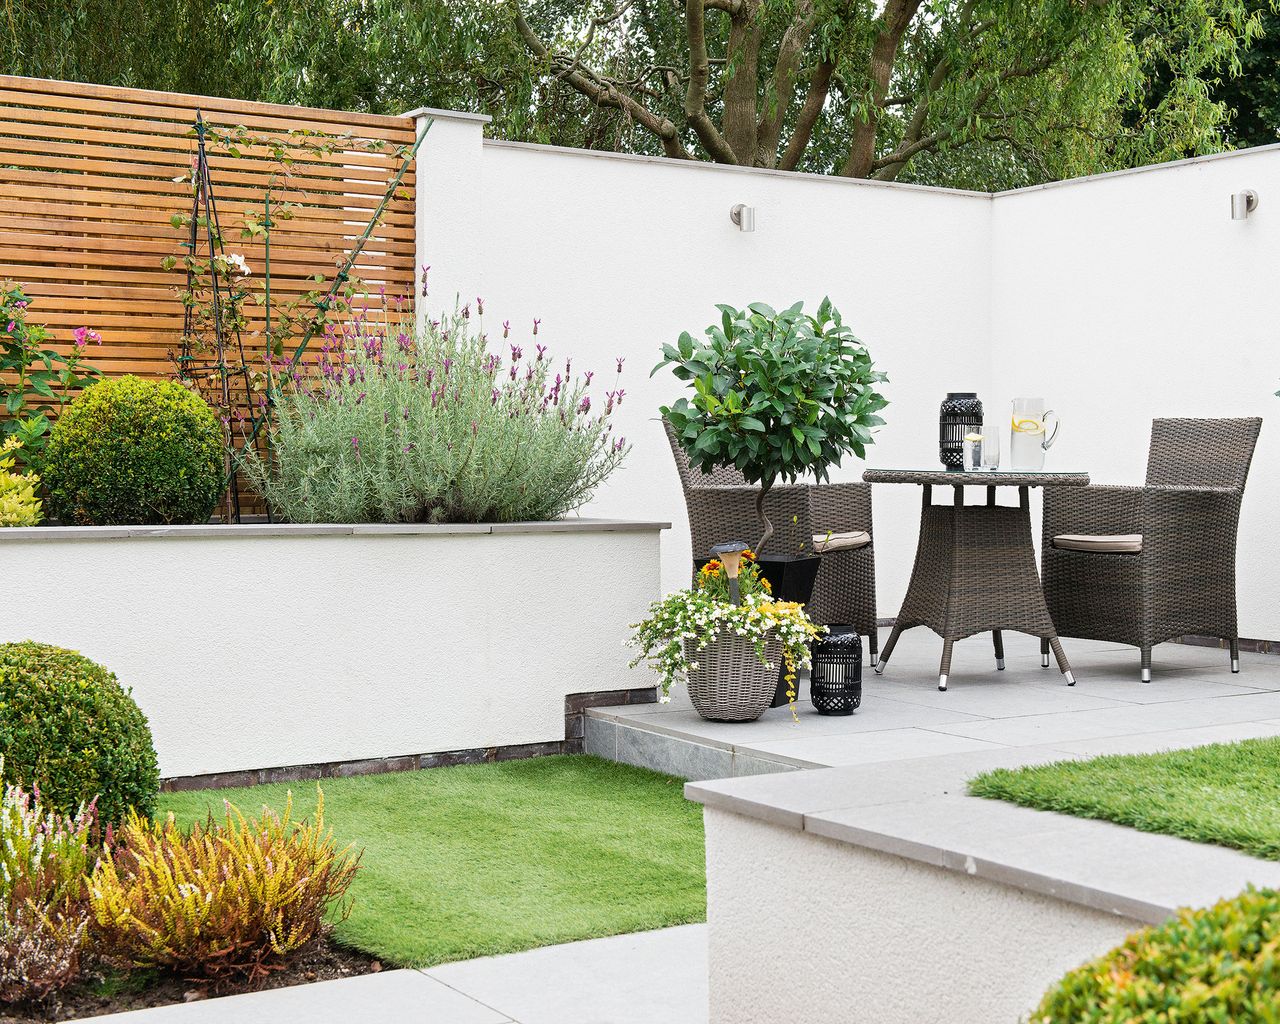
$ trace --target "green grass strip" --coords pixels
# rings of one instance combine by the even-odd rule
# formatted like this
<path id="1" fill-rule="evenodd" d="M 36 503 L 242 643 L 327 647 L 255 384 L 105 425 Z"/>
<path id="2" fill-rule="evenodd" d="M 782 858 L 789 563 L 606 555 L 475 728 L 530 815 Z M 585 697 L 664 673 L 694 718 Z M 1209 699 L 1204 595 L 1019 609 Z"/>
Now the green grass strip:
<path id="1" fill-rule="evenodd" d="M 1280 737 L 1241 741 L 1152 754 L 1110 756 L 1015 769 L 999 769 L 982 774 L 968 783 L 971 795 L 1008 801 L 1022 806 L 1114 822 L 1142 830 L 1235 848 L 1261 858 L 1280 860 Z"/>
<path id="2" fill-rule="evenodd" d="M 362 868 L 352 890 L 354 911 L 335 933 L 336 940 L 397 966 L 418 967 L 559 943 L 706 920 L 702 809 L 684 800 L 680 779 L 587 756 L 561 756 L 500 763 L 322 781 L 326 819 L 339 841 L 364 849 Z M 265 805 L 281 810 L 292 789 L 295 818 L 314 812 L 316 783 L 295 784 L 163 794 L 160 809 L 188 825 L 211 811 L 221 817 L 224 798 L 249 815 Z"/>

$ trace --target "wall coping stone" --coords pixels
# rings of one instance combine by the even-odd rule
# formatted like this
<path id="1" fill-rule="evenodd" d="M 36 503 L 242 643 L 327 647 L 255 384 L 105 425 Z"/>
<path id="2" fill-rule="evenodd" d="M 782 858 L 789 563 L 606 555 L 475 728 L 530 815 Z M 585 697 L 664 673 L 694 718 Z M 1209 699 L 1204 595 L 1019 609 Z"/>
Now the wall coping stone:
<path id="1" fill-rule="evenodd" d="M 611 519 L 580 518 L 537 522 L 463 524 L 273 524 L 264 523 L 163 526 L 49 526 L 0 528 L 0 543 L 142 539 L 204 539 L 288 538 L 328 536 L 411 536 L 434 537 L 469 535 L 628 532 L 657 532 L 671 528 L 670 522 Z"/>
<path id="2" fill-rule="evenodd" d="M 1249 886 L 1280 887 L 1280 863 L 1257 859 L 1235 850 L 1142 831 L 1104 821 L 1083 819 L 966 795 L 963 779 L 997 764 L 980 764 L 971 753 L 908 761 L 689 783 L 684 787 L 687 798 L 708 807 L 976 877 L 1116 915 L 1157 925 L 1182 907 L 1210 905 Z M 1000 751 L 1013 767 L 1019 750 Z M 1036 761 L 1070 759 L 1060 751 L 1056 757 L 1032 757 Z"/>

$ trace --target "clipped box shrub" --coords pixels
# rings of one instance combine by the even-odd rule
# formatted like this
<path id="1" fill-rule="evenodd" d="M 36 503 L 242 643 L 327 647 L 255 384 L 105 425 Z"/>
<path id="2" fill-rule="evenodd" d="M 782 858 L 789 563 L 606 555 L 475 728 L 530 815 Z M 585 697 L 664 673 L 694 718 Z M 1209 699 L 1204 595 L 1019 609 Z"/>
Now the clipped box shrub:
<path id="1" fill-rule="evenodd" d="M 1184 909 L 1163 925 L 1140 930 L 1107 954 L 1070 972 L 1048 992 L 1030 1019 L 1031 1024 L 1274 1024 L 1280 1017 L 1276 996 L 1280 989 L 1280 892 L 1250 889 L 1240 895 L 1204 909 Z"/>
<path id="2" fill-rule="evenodd" d="M 71 816 L 51 812 L 34 795 L 15 785 L 5 785 L 0 800 L 0 1002 L 27 1002 L 48 997 L 77 978 L 89 921 L 86 879 L 96 860 L 96 825 L 92 803 Z"/>
<path id="3" fill-rule="evenodd" d="M 225 448 L 223 430 L 213 409 L 199 396 L 175 382 L 150 380 L 129 375 L 100 381 L 82 393 L 59 418 L 46 445 L 43 477 L 51 514 L 67 525 L 191 524 L 207 521 L 223 492 Z"/>
<path id="4" fill-rule="evenodd" d="M 36 786 L 47 809 L 69 814 L 96 799 L 99 818 L 105 825 L 121 822 L 131 807 L 146 815 L 153 813 L 158 790 L 157 760 L 148 723 L 127 689 L 110 672 L 76 652 L 30 641 L 0 644 L 0 746 L 7 776 L 26 787 Z"/>
<path id="5" fill-rule="evenodd" d="M 314 819 L 291 821 L 291 799 L 281 817 L 266 807 L 259 818 L 247 819 L 228 803 L 222 822 L 211 817 L 185 834 L 170 815 L 164 823 L 149 822 L 133 813 L 118 835 L 119 843 L 98 862 L 89 886 L 100 951 L 125 965 L 166 968 L 187 977 L 260 979 L 327 932 L 331 917 L 344 920 L 351 908 L 343 899 L 358 869 L 359 857 L 337 847 L 331 831 L 325 830 L 321 792 Z"/>

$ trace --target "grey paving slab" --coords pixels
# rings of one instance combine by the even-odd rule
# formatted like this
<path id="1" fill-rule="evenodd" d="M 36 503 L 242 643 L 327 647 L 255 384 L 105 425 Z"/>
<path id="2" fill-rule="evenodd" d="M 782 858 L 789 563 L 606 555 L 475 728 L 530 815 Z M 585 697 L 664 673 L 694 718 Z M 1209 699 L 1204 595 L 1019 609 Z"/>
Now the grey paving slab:
<path id="1" fill-rule="evenodd" d="M 617 761 L 646 768 L 691 780 L 719 779 L 733 776 L 733 752 L 728 749 L 691 742 L 684 739 L 629 726 L 617 726 Z"/>
<path id="2" fill-rule="evenodd" d="M 1251 692 L 1239 695 L 1138 705 L 1100 710 L 931 726 L 939 731 L 1010 745 L 1039 745 L 1150 732 L 1162 732 L 1208 725 L 1217 725 L 1280 717 L 1280 693 Z"/>
<path id="3" fill-rule="evenodd" d="M 839 767 L 752 778 L 722 779 L 686 784 L 686 797 L 704 805 L 759 818 L 784 827 L 802 829 L 805 815 L 847 807 L 887 803 L 900 803 L 963 792 L 968 779 L 985 770 L 1072 759 L 1077 756 L 1050 748 L 997 748 L 894 763 Z"/>
<path id="4" fill-rule="evenodd" d="M 1242 722 L 1169 731 L 1065 742 L 1054 744 L 1059 750 L 1091 756 L 1150 753 L 1280 735 L 1280 721 L 1263 722 Z"/>
<path id="5" fill-rule="evenodd" d="M 612 760 L 617 760 L 617 724 L 613 721 L 595 717 L 588 714 L 584 721 L 584 749 L 585 753 Z"/>
<path id="6" fill-rule="evenodd" d="M 811 763 L 802 765 L 795 763 L 757 757 L 752 756 L 735 751 L 732 760 L 732 772 L 734 777 L 771 774 L 801 770 L 805 767 L 820 767 L 821 765 Z"/>
<path id="7" fill-rule="evenodd" d="M 839 735 L 827 735 L 786 740 L 761 741 L 751 745 L 751 751 L 806 759 L 817 766 L 857 765 L 987 749 L 999 749 L 999 744 L 918 728 L 908 728 Z"/>
<path id="8" fill-rule="evenodd" d="M 1280 884 L 1280 863 L 1261 861 L 1221 847 L 1142 832 L 1105 822 L 1078 819 L 960 795 L 908 802 L 861 806 L 805 815 L 806 831 L 1061 898 L 1097 909 L 1154 923 L 1165 919 L 1180 906 L 1205 905 L 1243 890 L 1247 885 L 1272 886 Z"/>
<path id="9" fill-rule="evenodd" d="M 708 1013 L 706 926 L 693 925 L 554 946 L 518 954 L 465 961 L 430 969 L 427 976 L 506 1014 L 521 1024 L 705 1024 Z"/>
<path id="10" fill-rule="evenodd" d="M 952 674 L 947 692 L 938 691 L 933 675 L 926 680 L 901 680 L 895 676 L 877 677 L 864 683 L 864 699 L 869 705 L 879 697 L 934 708 L 993 718 L 1017 717 L 1045 713 L 1082 711 L 1124 706 L 1132 701 L 1119 700 L 1096 691 L 1064 685 L 1060 674 L 1054 673 L 1058 684 L 1051 686 L 1029 685 L 1014 672 L 1006 671 L 970 681 Z M 1038 668 L 1029 671 L 1041 672 Z"/>
<path id="11" fill-rule="evenodd" d="M 357 1021 L 375 1021 L 402 1024 L 509 1024 L 512 1018 L 419 971 L 398 970 L 357 977 L 89 1018 L 82 1020 L 115 1024 L 350 1024 Z"/>
<path id="12" fill-rule="evenodd" d="M 945 709 L 923 707 L 891 699 L 865 702 L 855 715 L 845 717 L 820 716 L 808 701 L 798 702 L 796 719 L 786 707 L 771 709 L 757 722 L 739 723 L 707 722 L 691 710 L 635 714 L 628 707 L 596 709 L 618 721 L 626 720 L 639 727 L 711 745 L 752 748 L 762 741 L 792 739 L 822 735 L 847 734 L 914 727 L 930 727 L 981 721 L 981 716 Z"/>

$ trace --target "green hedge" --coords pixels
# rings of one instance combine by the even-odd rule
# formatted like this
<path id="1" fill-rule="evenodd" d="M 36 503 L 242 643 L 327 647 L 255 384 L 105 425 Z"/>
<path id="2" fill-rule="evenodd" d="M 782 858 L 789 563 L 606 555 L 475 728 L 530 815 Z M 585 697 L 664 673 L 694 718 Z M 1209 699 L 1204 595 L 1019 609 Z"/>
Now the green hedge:
<path id="1" fill-rule="evenodd" d="M 157 761 L 147 720 L 129 693 L 110 672 L 76 652 L 30 641 L 0 644 L 0 750 L 4 758 L 5 781 L 39 787 L 43 805 L 68 813 L 97 796 L 100 821 L 107 823 L 122 822 L 129 806 L 148 816 L 154 812 L 159 780 Z"/>
<path id="2" fill-rule="evenodd" d="M 1070 972 L 1047 993 L 1038 1009 L 1030 1017 L 1031 1024 L 1275 1024 L 1280 1021 L 1280 892 L 1253 889 L 1208 908 L 1183 910 L 1163 925 L 1141 930 L 1104 956 Z"/>
<path id="3" fill-rule="evenodd" d="M 198 523 L 207 520 L 223 492 L 225 447 L 223 430 L 213 410 L 202 398 L 177 383 L 125 376 L 101 381 L 84 391 L 64 412 L 53 428 L 45 453 L 44 481 L 52 514 L 64 524 L 107 525 Z"/>

